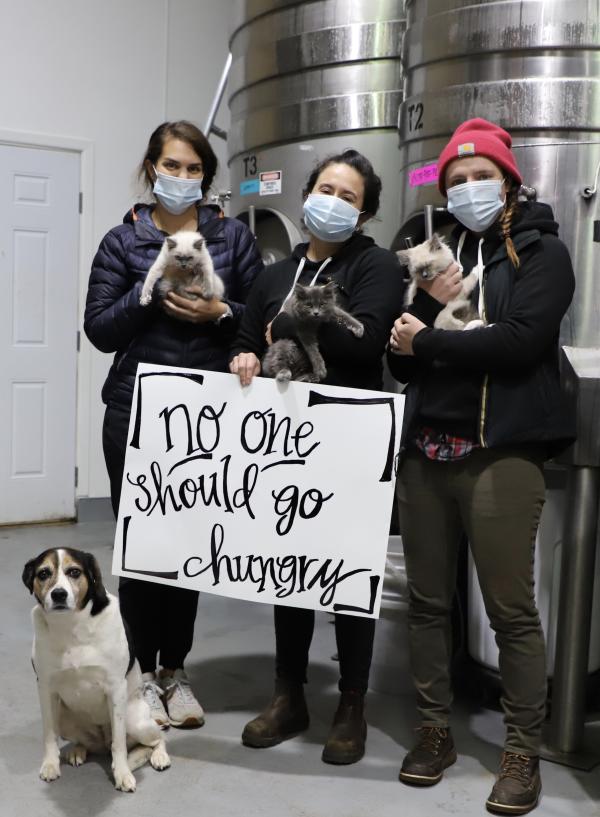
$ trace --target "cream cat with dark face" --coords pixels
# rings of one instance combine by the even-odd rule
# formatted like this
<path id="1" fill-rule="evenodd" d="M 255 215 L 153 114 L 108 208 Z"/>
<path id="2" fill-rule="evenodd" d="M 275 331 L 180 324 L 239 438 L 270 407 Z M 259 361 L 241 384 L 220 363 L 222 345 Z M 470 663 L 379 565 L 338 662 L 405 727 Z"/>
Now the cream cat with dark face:
<path id="1" fill-rule="evenodd" d="M 215 298 L 220 299 L 224 293 L 224 283 L 214 271 L 212 260 L 203 237 L 199 232 L 189 231 L 180 231 L 167 237 L 156 260 L 149 270 L 141 293 L 140 302 L 144 306 L 150 303 L 155 285 L 163 298 L 170 290 L 189 299 L 196 299 L 199 295 L 189 292 L 189 286 L 198 286 L 202 292 L 201 297 L 207 300 Z"/>
<path id="2" fill-rule="evenodd" d="M 440 236 L 434 234 L 431 238 L 415 247 L 397 252 L 400 264 L 407 267 L 411 280 L 406 293 L 405 305 L 409 306 L 415 298 L 419 281 L 430 281 L 449 267 L 456 260 L 450 248 Z M 463 278 L 462 290 L 458 297 L 447 303 L 434 322 L 434 328 L 461 330 L 483 325 L 476 308 L 469 298 L 478 282 L 477 274 L 473 271 Z"/>

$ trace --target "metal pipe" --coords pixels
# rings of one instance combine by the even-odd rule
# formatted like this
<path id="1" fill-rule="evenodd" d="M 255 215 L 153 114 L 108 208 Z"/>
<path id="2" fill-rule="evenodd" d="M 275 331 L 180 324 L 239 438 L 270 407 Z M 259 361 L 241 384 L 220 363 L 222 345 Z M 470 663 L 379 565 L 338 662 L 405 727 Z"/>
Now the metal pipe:
<path id="1" fill-rule="evenodd" d="M 211 107 L 204 129 L 204 135 L 208 138 L 213 130 L 222 138 L 226 138 L 225 132 L 221 129 L 217 129 L 213 127 L 216 116 L 221 103 L 227 82 L 232 61 L 232 54 L 229 53 L 224 67 L 219 82 Z"/>
<path id="2" fill-rule="evenodd" d="M 433 221 L 434 205 L 426 204 L 424 207 L 424 211 L 425 231 L 426 239 L 430 239 L 433 234 Z"/>
<path id="3" fill-rule="evenodd" d="M 561 565 L 561 576 L 557 630 L 555 669 L 552 700 L 552 712 L 550 736 L 550 748 L 562 753 L 573 753 L 582 747 L 585 714 L 585 694 L 588 666 L 600 489 L 600 468 L 572 466 L 569 472 L 567 495 L 567 515 L 565 521 Z"/>
<path id="4" fill-rule="evenodd" d="M 251 232 L 256 237 L 256 218 L 255 205 L 249 205 L 248 210 L 248 225 Z"/>

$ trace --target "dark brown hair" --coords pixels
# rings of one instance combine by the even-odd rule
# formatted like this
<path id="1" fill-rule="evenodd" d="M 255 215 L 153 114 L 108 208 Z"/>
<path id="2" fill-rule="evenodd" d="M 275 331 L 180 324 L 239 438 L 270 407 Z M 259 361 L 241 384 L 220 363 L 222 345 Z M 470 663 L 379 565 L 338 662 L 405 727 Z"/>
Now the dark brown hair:
<path id="1" fill-rule="evenodd" d="M 138 170 L 138 177 L 150 191 L 153 187 L 154 181 L 147 170 L 146 163 L 147 159 L 154 166 L 161 156 L 165 143 L 170 139 L 179 139 L 190 145 L 202 161 L 203 171 L 202 191 L 205 195 L 211 185 L 217 170 L 218 160 L 207 139 L 197 126 L 186 119 L 174 122 L 165 122 L 158 126 L 150 137 L 146 151 Z"/>
<path id="2" fill-rule="evenodd" d="M 505 242 L 506 250 L 509 258 L 517 269 L 520 265 L 520 261 L 510 234 L 512 220 L 519 207 L 519 202 L 518 198 L 519 194 L 520 186 L 512 177 L 507 177 L 508 187 L 506 195 L 506 202 L 504 210 L 499 220 L 499 224 L 502 236 Z"/>
<path id="3" fill-rule="evenodd" d="M 353 168 L 362 176 L 364 183 L 364 198 L 362 210 L 371 216 L 375 216 L 379 208 L 382 185 L 381 180 L 375 173 L 373 167 L 368 159 L 356 150 L 348 149 L 339 154 L 328 156 L 312 170 L 302 194 L 306 198 L 314 188 L 318 178 L 322 171 L 333 164 L 345 164 Z"/>

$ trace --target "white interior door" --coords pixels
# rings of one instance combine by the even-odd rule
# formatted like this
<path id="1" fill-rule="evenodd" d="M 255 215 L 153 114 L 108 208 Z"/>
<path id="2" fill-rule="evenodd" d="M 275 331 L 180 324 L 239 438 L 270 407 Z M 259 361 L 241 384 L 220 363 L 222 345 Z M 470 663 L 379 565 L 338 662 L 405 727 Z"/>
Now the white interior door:
<path id="1" fill-rule="evenodd" d="M 0 524 L 71 518 L 75 513 L 76 368 L 77 362 L 79 201 L 79 154 L 74 152 L 13 146 L 0 144 L 0 276 L 2 296 L 0 300 Z"/>

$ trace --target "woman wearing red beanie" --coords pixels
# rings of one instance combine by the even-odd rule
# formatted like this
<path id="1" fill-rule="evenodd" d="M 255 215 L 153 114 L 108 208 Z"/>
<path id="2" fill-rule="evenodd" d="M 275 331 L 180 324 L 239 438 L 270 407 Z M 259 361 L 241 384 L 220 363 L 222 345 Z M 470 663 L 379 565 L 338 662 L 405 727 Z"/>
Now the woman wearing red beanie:
<path id="1" fill-rule="evenodd" d="M 433 329 L 434 320 L 447 302 L 460 292 L 461 273 L 456 264 L 432 281 L 420 283 L 413 305 L 394 323 L 387 362 L 397 380 L 408 385 L 397 494 L 409 587 L 409 647 L 421 721 L 418 744 L 406 755 L 399 776 L 405 784 L 434 785 L 457 757 L 448 722 L 452 700 L 450 620 L 460 539 L 467 534 L 487 612 L 498 643 L 506 737 L 499 775 L 485 806 L 494 813 L 524 814 L 536 806 L 540 793 L 539 750 L 546 705 L 546 676 L 544 639 L 534 598 L 533 565 L 536 532 L 544 500 L 543 462 L 573 438 L 573 423 L 560 391 L 558 364 L 559 326 L 573 296 L 574 277 L 568 251 L 558 237 L 550 206 L 518 200 L 521 178 L 508 132 L 483 119 L 462 123 L 442 152 L 438 164 L 440 190 L 448 199 L 448 209 L 458 222 L 450 241 L 465 274 L 476 268 L 480 283 L 471 296 L 484 325 L 465 331 Z"/>

